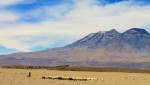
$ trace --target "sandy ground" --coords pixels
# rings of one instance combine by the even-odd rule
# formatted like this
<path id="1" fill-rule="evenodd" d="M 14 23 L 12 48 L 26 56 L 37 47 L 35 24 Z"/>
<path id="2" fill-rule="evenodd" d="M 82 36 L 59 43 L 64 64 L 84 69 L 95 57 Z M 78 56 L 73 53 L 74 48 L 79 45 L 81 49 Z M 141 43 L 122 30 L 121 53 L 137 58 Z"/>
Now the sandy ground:
<path id="1" fill-rule="evenodd" d="M 124 73 L 106 72 L 86 72 L 68 71 L 63 71 L 45 70 L 41 69 L 35 70 L 15 69 L 6 69 L 0 68 L 0 85 L 150 85 L 150 74 L 146 74 L 132 73 Z M 42 76 L 50 76 L 48 75 L 53 76 L 59 76 L 76 77 L 85 77 L 98 78 L 98 80 L 96 81 L 80 81 L 62 80 L 56 80 L 46 79 L 42 79 Z M 27 76 L 30 71 L 32 73 L 31 78 L 28 78 Z"/>

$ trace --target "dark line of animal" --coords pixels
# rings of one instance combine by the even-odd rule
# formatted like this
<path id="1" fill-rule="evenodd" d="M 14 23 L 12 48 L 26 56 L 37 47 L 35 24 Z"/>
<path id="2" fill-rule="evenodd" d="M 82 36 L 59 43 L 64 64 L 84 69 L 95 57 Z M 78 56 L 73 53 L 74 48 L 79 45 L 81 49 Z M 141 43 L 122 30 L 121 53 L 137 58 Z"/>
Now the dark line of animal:
<path id="1" fill-rule="evenodd" d="M 74 77 L 64 77 L 58 76 L 54 76 L 44 77 L 43 75 L 42 79 L 52 79 L 65 80 L 73 80 L 77 81 L 77 80 L 81 81 L 94 80 L 99 80 L 96 78 L 86 78 Z"/>

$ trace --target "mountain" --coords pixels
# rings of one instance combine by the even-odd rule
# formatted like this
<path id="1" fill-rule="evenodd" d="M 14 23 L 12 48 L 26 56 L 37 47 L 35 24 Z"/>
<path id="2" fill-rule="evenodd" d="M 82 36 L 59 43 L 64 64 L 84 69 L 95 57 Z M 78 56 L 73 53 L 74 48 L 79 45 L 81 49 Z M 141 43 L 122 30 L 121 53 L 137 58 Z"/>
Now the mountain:
<path id="1" fill-rule="evenodd" d="M 133 29 L 128 30 L 122 34 L 121 33 L 121 37 L 123 41 L 129 44 L 135 48 L 140 50 L 150 52 L 150 35 L 146 30 L 137 28 L 133 28 Z"/>
<path id="2" fill-rule="evenodd" d="M 109 31 L 98 31 L 100 32 L 90 34 L 80 40 L 73 43 L 74 44 L 69 45 L 70 47 L 83 46 L 95 47 L 99 47 L 102 46 L 102 47 L 107 45 L 114 41 L 114 39 L 116 39 L 119 35 L 121 33 L 118 32 L 114 29 L 113 29 Z"/>
<path id="3" fill-rule="evenodd" d="M 114 50 L 116 50 L 120 51 L 124 51 L 127 47 L 131 47 L 131 49 L 145 52 L 150 52 L 150 35 L 146 30 L 137 28 L 134 28 L 130 29 L 123 33 L 120 33 L 114 29 L 113 29 L 109 31 L 103 31 L 102 33 L 102 31 L 95 33 L 90 34 L 80 40 L 73 43 L 74 44 L 69 45 L 69 47 L 73 47 L 80 46 L 78 47 L 84 46 L 88 46 L 90 48 L 104 48 L 109 46 L 110 51 L 112 48 L 114 52 Z"/>
<path id="4" fill-rule="evenodd" d="M 94 66 L 98 66 L 125 67 L 144 68 L 146 68 L 150 69 L 150 35 L 146 30 L 138 28 L 132 28 L 122 33 L 120 33 L 114 29 L 113 29 L 109 31 L 101 31 L 94 33 L 92 33 L 77 41 L 69 45 L 59 48 L 51 49 L 37 52 L 23 53 L 18 53 L 6 55 L 1 55 L 0 58 L 0 65 L 14 65 L 18 64 L 25 65 L 46 65 L 44 66 L 51 65 L 62 65 L 66 64 L 73 65 Z"/>

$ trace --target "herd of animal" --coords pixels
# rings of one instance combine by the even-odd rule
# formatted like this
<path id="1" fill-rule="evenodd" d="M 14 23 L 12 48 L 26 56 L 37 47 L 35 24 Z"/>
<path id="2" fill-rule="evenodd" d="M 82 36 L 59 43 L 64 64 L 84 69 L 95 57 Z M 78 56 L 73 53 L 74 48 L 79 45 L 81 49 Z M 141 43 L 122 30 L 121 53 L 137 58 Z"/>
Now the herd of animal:
<path id="1" fill-rule="evenodd" d="M 66 77 L 56 76 L 52 76 L 44 77 L 43 75 L 42 79 L 52 79 L 65 80 L 69 80 L 82 81 L 95 80 L 99 80 L 96 78 L 87 78 L 75 77 Z"/>

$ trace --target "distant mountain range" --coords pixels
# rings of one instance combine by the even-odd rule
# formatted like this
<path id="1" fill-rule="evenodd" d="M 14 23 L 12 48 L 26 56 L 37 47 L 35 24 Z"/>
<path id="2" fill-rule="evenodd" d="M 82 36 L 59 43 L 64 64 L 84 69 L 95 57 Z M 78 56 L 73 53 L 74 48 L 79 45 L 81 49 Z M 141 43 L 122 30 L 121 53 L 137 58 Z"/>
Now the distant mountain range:
<path id="1" fill-rule="evenodd" d="M 101 31 L 94 33 L 92 33 L 77 41 L 69 45 L 59 48 L 51 49 L 37 52 L 23 53 L 18 53 L 6 55 L 1 55 L 0 58 L 0 65 L 27 65 L 46 65 L 44 66 L 53 65 L 73 65 L 92 66 L 98 66 L 117 67 L 128 67 L 133 68 L 131 67 L 138 68 L 146 68 L 150 69 L 150 33 L 143 29 L 137 28 L 131 28 L 123 33 L 119 33 L 117 30 L 113 29 L 109 31 Z"/>

